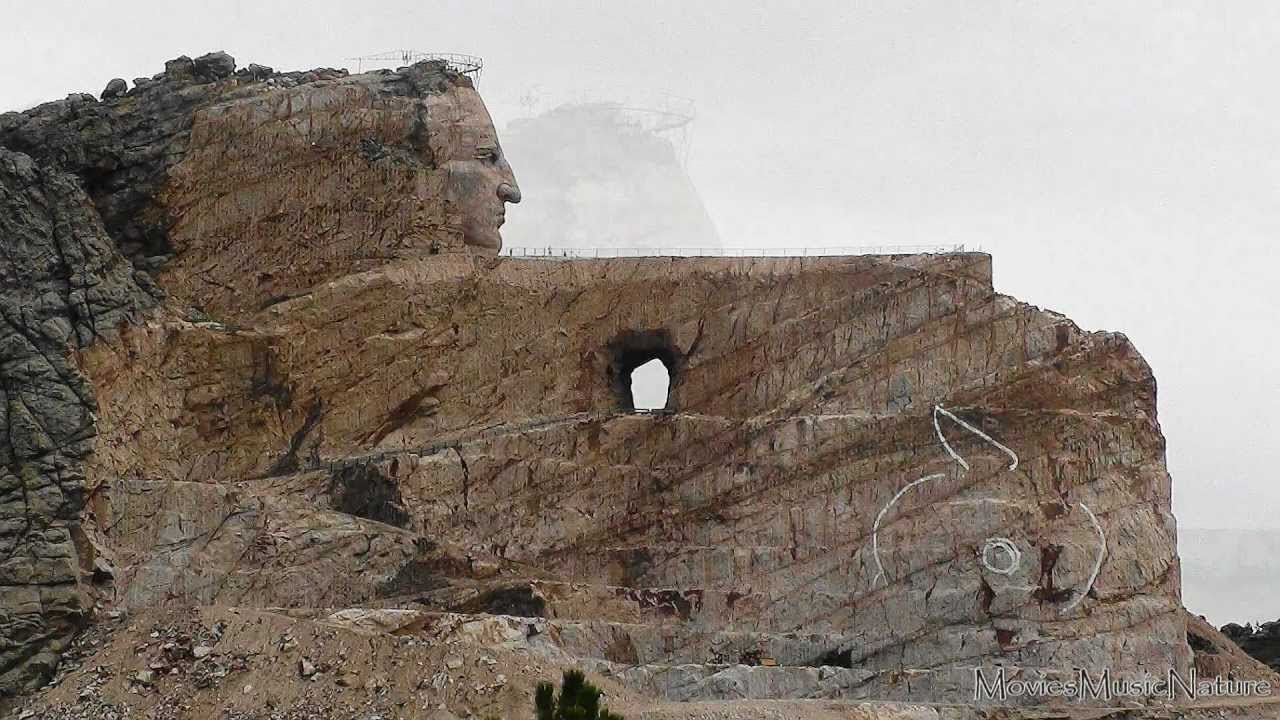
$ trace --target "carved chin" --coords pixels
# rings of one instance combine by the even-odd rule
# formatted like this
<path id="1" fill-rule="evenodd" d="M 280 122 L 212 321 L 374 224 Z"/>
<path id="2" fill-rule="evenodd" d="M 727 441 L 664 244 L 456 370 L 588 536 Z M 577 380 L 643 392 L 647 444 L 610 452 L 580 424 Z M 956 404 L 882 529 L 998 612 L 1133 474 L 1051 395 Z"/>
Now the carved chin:
<path id="1" fill-rule="evenodd" d="M 500 233 L 497 227 L 484 227 L 480 228 L 467 228 L 464 234 L 464 242 L 467 246 L 498 252 L 502 246 L 502 241 Z"/>

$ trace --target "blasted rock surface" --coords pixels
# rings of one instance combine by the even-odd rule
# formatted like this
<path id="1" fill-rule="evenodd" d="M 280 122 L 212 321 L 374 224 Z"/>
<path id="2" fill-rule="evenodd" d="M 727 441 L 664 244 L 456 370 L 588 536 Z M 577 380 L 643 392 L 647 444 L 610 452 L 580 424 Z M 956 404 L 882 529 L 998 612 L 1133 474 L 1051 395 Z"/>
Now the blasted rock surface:
<path id="1" fill-rule="evenodd" d="M 305 606 L 408 601 L 462 611 L 467 598 L 526 586 L 525 611 L 575 622 L 554 633 L 570 655 L 638 666 L 732 663 L 765 656 L 785 666 L 851 665 L 862 672 L 849 696 L 960 700 L 970 689 L 973 667 L 997 658 L 1031 673 L 1065 674 L 1074 666 L 1189 666 L 1168 492 L 1149 369 L 1122 335 L 1082 333 L 1066 319 L 994 294 L 987 255 L 824 259 L 659 259 L 551 262 L 450 257 L 402 262 L 333 282 L 253 315 L 246 328 L 153 320 L 81 358 L 99 388 L 102 433 L 94 472 L 135 480 L 100 498 L 95 521 L 127 578 L 117 599 L 141 606 L 181 602 Z M 674 374 L 670 415 L 631 415 L 615 379 L 649 355 L 668 360 Z M 1004 452 L 945 416 L 939 426 L 967 470 L 939 443 L 933 421 L 938 405 L 1018 454 L 1016 471 Z M 1021 556 L 1013 569 L 984 547 L 1006 537 Z M 931 484 L 884 510 L 907 484 L 937 473 Z M 1082 502 L 1108 538 L 1104 550 Z"/>
<path id="2" fill-rule="evenodd" d="M 395 187 L 392 202 L 409 209 L 418 222 L 435 226 L 431 250 L 456 242 L 459 233 L 444 221 L 444 202 L 428 143 L 430 135 L 413 113 L 425 113 L 425 106 L 404 101 L 469 83 L 437 63 L 346 79 L 347 71 L 323 69 L 283 74 L 255 65 L 240 71 L 224 52 L 170 61 L 162 74 L 135 80 L 131 90 L 114 81 L 100 101 L 81 93 L 22 112 L 0 114 L 0 238 L 6 251 L 0 265 L 0 311 L 3 315 L 4 472 L 0 487 L 0 695 L 27 688 L 50 674 L 58 654 L 99 588 L 76 585 L 81 574 L 108 585 L 114 572 L 79 529 L 83 499 L 113 484 L 113 478 L 100 478 L 101 488 L 86 483 L 80 464 L 94 446 L 94 397 L 68 352 L 97 343 L 111 343 L 120 327 L 138 319 L 140 311 L 170 298 L 162 314 L 207 318 L 189 294 L 211 295 L 221 287 L 206 261 L 220 250 L 182 247 L 189 234 L 181 218 L 200 222 L 199 207 L 171 206 L 165 188 L 181 188 L 185 158 L 198 166 L 205 116 L 250 118 L 263 113 L 292 136 L 299 123 L 317 128 L 319 116 L 342 119 L 359 116 L 347 107 L 329 107 L 322 98 L 358 98 L 375 117 L 379 101 L 400 109 L 384 124 L 355 124 L 353 134 L 350 154 L 371 167 L 365 175 L 368 194 Z M 356 247 L 384 260 L 389 250 L 367 242 L 370 234 L 390 231 L 367 218 L 342 236 L 347 250 L 327 252 L 335 275 L 348 272 Z M 368 202 L 362 197 L 350 198 L 356 173 L 347 173 L 327 207 L 317 199 L 297 212 L 331 217 Z M 181 275 L 184 262 L 203 262 L 197 287 L 171 282 L 162 290 L 150 275 L 163 265 Z M 312 138 L 304 165 L 335 160 Z M 227 266 L 224 276 L 254 280 L 257 293 L 274 292 L 238 267 Z M 273 115 L 296 100 L 301 105 L 291 118 Z M 299 84 L 316 89 L 311 96 L 292 93 Z M 263 212 L 281 219 L 278 202 Z M 298 282 L 316 282 L 317 272 L 301 277 Z M 218 307 L 216 299 L 201 299 L 200 304 Z M 402 248 L 409 235 L 394 233 Z M 238 187 L 253 183 L 238 175 Z"/>

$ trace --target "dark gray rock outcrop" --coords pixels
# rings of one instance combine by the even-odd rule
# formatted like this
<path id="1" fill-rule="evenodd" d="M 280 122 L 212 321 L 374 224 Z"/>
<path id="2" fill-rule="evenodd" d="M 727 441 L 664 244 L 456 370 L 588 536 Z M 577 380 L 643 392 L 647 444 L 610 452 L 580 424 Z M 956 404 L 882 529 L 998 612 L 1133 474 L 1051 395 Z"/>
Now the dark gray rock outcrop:
<path id="1" fill-rule="evenodd" d="M 123 95 L 127 90 L 127 85 L 126 81 L 120 78 L 116 78 L 110 81 L 99 96 L 105 100 Z"/>
<path id="2" fill-rule="evenodd" d="M 220 51 L 193 59 L 183 56 L 167 62 L 165 71 L 149 78 L 135 78 L 134 87 L 121 93 L 122 83 L 109 83 L 101 102 L 89 94 L 73 94 L 62 100 L 46 103 L 24 112 L 0 113 L 0 146 L 25 153 L 37 161 L 77 176 L 95 206 L 109 235 L 116 241 L 122 253 L 139 267 L 152 268 L 172 253 L 165 230 L 165 218 L 156 197 L 169 169 L 181 159 L 188 143 L 193 115 L 198 108 L 273 86 L 289 86 L 309 74 L 315 79 L 346 76 L 346 71 L 329 69 L 275 74 L 268 68 L 253 65 L 235 72 L 235 59 Z"/>
<path id="3" fill-rule="evenodd" d="M 24 112 L 0 114 L 0 388 L 0 697 L 34 687 L 52 674 L 61 652 L 86 617 L 80 577 L 92 575 L 94 560 L 78 526 L 85 496 L 83 461 L 93 448 L 95 402 L 90 388 L 69 358 L 69 352 L 106 336 L 156 302 L 159 293 L 146 272 L 168 253 L 162 215 L 154 198 L 169 167 L 181 156 L 195 108 L 239 87 L 236 81 L 216 82 L 234 72 L 234 61 L 224 54 L 210 54 L 197 62 L 182 58 L 167 64 L 165 72 L 127 90 L 124 81 L 111 81 L 100 102 L 89 94 L 75 94 Z"/>
<path id="4" fill-rule="evenodd" d="M 89 387 L 68 357 L 69 350 L 111 333 L 153 302 L 149 284 L 116 249 L 91 204 L 72 176 L 38 164 L 26 155 L 0 148 L 0 347 L 0 695 L 31 687 L 51 674 L 61 652 L 85 617 L 78 587 L 81 563 L 93 561 L 77 552 L 76 541 L 84 495 L 82 461 L 90 451 L 94 432 L 94 401 Z"/>
<path id="5" fill-rule="evenodd" d="M 259 64 L 238 69 L 232 56 L 218 51 L 193 58 L 182 56 L 166 63 L 164 72 L 132 82 L 112 80 L 98 98 L 80 92 L 26 111 L 0 114 L 0 643 L 0 698 L 35 687 L 51 675 L 63 650 L 88 616 L 82 581 L 109 582 L 110 568 L 96 567 L 92 547 L 79 526 L 85 504 L 84 459 L 93 451 L 95 399 L 70 357 L 71 351 L 112 336 L 122 324 L 134 321 L 163 295 L 148 274 L 173 255 L 167 234 L 168 215 L 161 194 L 170 169 L 184 158 L 196 111 L 214 104 L 297 84 L 345 77 L 346 70 L 326 69 L 280 73 Z M 436 71 L 385 75 L 386 92 L 414 92 L 414 83 L 439 77 Z"/>
<path id="6" fill-rule="evenodd" d="M 1280 670 L 1280 620 L 1276 621 L 1266 622 L 1256 626 L 1249 624 L 1242 626 L 1233 622 L 1221 627 L 1221 633 L 1231 640 L 1250 656 L 1276 670 Z"/>

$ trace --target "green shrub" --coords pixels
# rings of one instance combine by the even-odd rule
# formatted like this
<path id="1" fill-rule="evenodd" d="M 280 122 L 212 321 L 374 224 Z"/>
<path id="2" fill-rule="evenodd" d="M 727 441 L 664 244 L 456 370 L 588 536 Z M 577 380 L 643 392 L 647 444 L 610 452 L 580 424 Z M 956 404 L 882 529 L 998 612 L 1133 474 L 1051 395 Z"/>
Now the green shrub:
<path id="1" fill-rule="evenodd" d="M 600 699 L 602 692 L 592 684 L 586 682 L 584 674 L 576 669 L 564 672 L 560 694 L 556 698 L 554 685 L 548 682 L 538 683 L 535 694 L 535 707 L 537 720 L 625 720 L 620 716 L 600 707 Z"/>

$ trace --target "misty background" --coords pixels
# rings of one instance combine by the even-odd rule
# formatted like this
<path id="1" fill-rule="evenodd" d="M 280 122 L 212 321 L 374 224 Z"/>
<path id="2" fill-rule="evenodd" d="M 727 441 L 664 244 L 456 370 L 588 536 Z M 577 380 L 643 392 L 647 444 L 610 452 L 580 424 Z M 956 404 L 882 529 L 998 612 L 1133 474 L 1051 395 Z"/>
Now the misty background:
<path id="1" fill-rule="evenodd" d="M 123 1 L 106 4 L 7 1 L 0 31 L 0 110 L 18 110 L 74 92 L 99 93 L 110 79 L 154 75 L 167 59 L 225 48 L 242 66 L 254 61 L 280 70 L 356 66 L 348 58 L 397 49 L 473 54 L 485 59 L 479 84 L 523 189 L 524 203 L 508 209 L 507 243 L 539 242 L 535 228 L 555 220 L 557 163 L 585 150 L 548 131 L 517 143 L 521 121 L 535 121 L 569 100 L 622 98 L 632 91 L 670 93 L 691 100 L 696 111 L 687 148 L 678 153 L 694 203 L 678 202 L 725 248 L 964 244 L 993 254 L 996 290 L 1067 315 L 1086 329 L 1122 331 L 1131 338 L 1155 370 L 1180 534 L 1186 605 L 1216 622 L 1276 619 L 1280 611 L 1269 599 L 1280 586 L 1280 529 L 1277 350 L 1273 302 L 1280 168 L 1280 95 L 1275 90 L 1280 57 L 1280 6 L 1266 2 L 939 2 L 818 0 L 797 2 L 416 2 L 172 3 Z M 575 178 L 578 207 L 595 208 L 565 240 L 584 247 L 594 227 L 607 227 L 610 242 L 654 247 L 677 230 L 642 227 L 644 218 L 625 211 L 627 194 Z"/>

